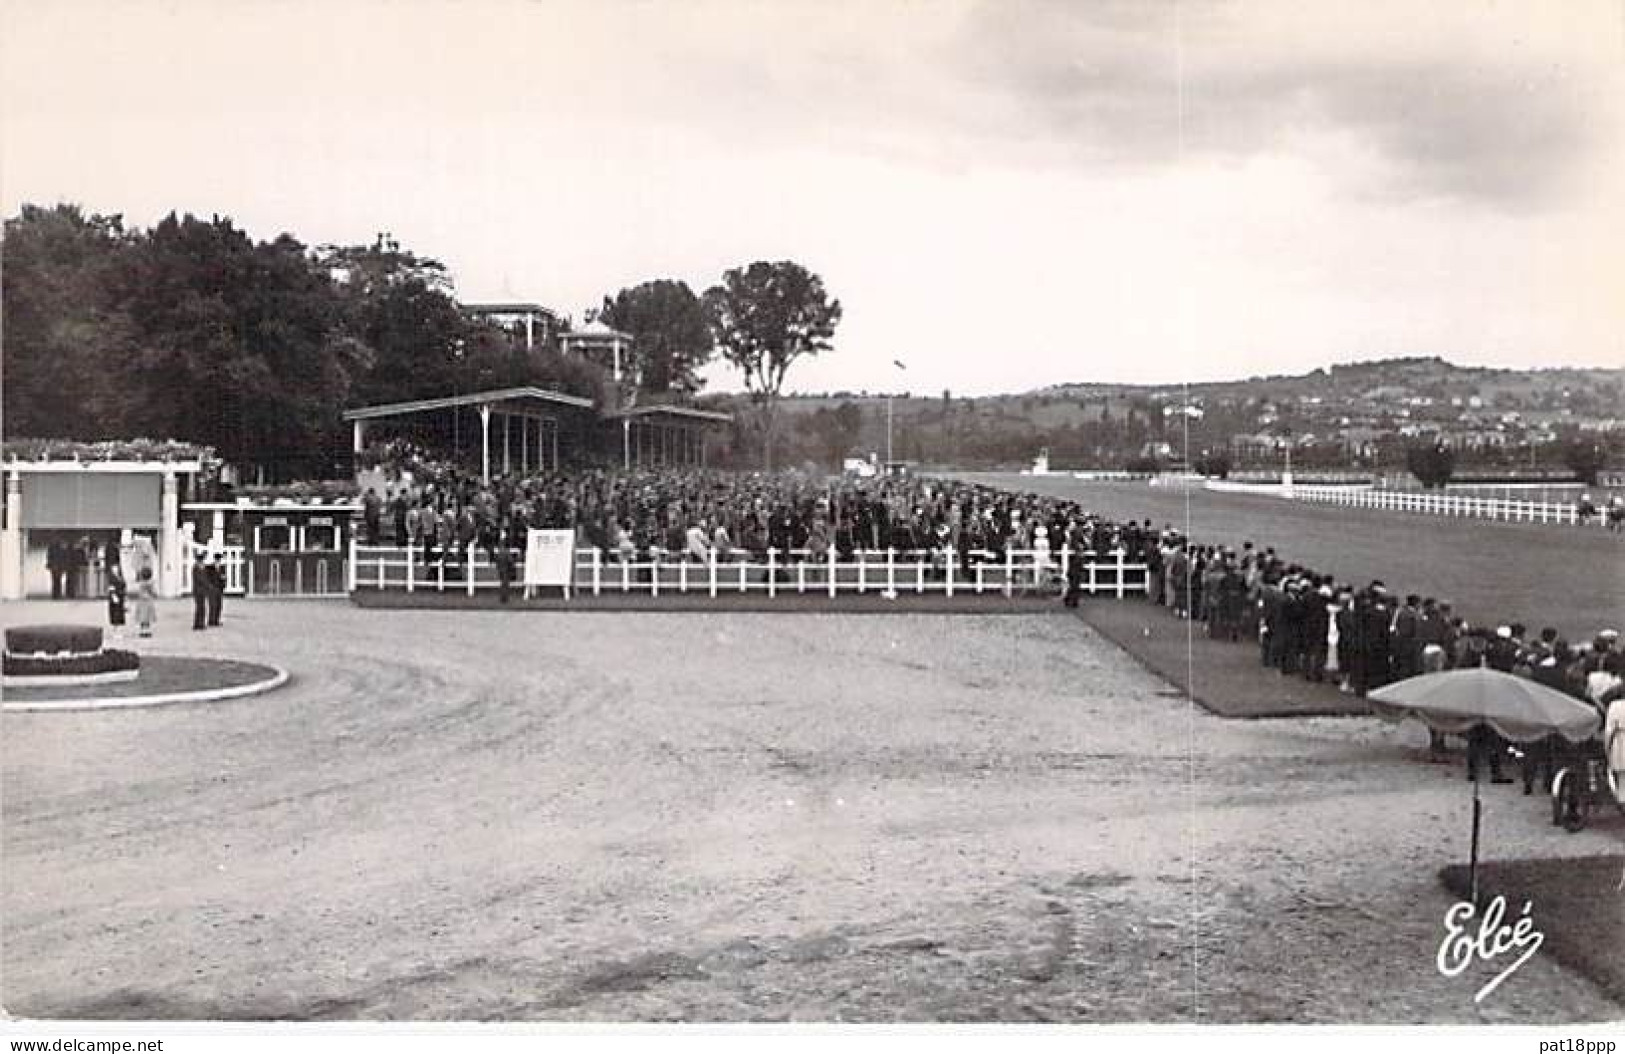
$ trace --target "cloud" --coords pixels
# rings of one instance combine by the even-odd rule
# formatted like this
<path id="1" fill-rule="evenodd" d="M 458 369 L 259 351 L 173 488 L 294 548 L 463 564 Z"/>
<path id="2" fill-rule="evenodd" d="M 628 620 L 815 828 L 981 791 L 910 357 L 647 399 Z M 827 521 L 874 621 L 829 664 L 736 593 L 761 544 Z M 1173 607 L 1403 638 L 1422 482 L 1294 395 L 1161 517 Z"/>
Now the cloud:
<path id="1" fill-rule="evenodd" d="M 1300 154 L 1327 167 L 1331 178 L 1366 197 L 1453 199 L 1515 208 L 1536 207 L 1556 199 L 1592 149 L 1618 137 L 1610 86 L 1617 88 L 1617 67 L 1587 62 L 1583 20 L 1567 36 L 1547 33 L 1539 46 L 1527 46 L 1522 22 L 1471 35 L 1470 26 L 1426 23 L 1391 7 L 1364 24 L 1341 25 L 1332 17 L 1307 25 L 1266 4 L 1078 4 L 997 0 L 971 10 L 942 57 L 968 85 L 1002 100 L 1007 139 L 1054 143 L 1082 161 L 1164 166 L 1189 158 L 1240 159 L 1263 155 Z M 1373 173 L 1337 172 L 1347 155 L 1318 153 L 1325 143 L 1351 138 L 1374 158 Z"/>

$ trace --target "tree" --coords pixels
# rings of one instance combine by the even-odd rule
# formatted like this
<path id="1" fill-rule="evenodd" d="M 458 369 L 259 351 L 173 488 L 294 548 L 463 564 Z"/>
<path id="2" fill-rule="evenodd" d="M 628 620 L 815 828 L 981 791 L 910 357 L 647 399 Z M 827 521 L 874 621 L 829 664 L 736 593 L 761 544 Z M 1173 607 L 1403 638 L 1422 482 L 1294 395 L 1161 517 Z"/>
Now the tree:
<path id="1" fill-rule="evenodd" d="M 759 413 L 764 465 L 771 469 L 774 414 L 787 371 L 796 360 L 830 350 L 833 333 L 843 314 L 840 302 L 828 298 L 821 278 L 792 261 L 758 262 L 725 272 L 722 282 L 707 291 L 704 300 L 714 340 L 723 357 L 742 372 L 747 390 Z"/>
<path id="2" fill-rule="evenodd" d="M 1575 475 L 1579 481 L 1589 486 L 1597 486 L 1599 474 L 1606 463 L 1606 452 L 1600 444 L 1577 439 L 1565 445 L 1563 452 L 1563 462 Z"/>
<path id="3" fill-rule="evenodd" d="M 341 324 L 345 332 L 370 352 L 368 365 L 356 379 L 355 402 L 385 403 L 478 390 L 477 375 L 512 372 L 513 362 L 497 362 L 506 357 L 493 335 L 482 332 L 467 319 L 453 296 L 447 271 L 439 262 L 404 250 L 389 234 L 380 234 L 370 246 L 323 246 L 317 253 L 318 265 L 334 280 L 342 298 Z M 478 343 L 480 353 L 472 369 L 466 365 L 471 345 Z"/>
<path id="4" fill-rule="evenodd" d="M 343 306 L 332 278 L 319 268 L 303 245 L 287 234 L 267 243 L 255 243 L 228 219 L 170 215 L 130 246 L 118 293 L 130 318 L 138 351 L 127 379 L 140 398 L 129 424 L 139 433 L 179 437 L 213 446 L 227 459 L 303 472 L 328 470 L 342 446 L 337 422 L 354 377 L 366 365 L 366 350 L 340 327 Z"/>
<path id="5" fill-rule="evenodd" d="M 1414 443 L 1407 446 L 1405 456 L 1407 470 L 1426 488 L 1444 488 L 1453 475 L 1455 464 L 1455 451 L 1439 441 Z"/>
<path id="6" fill-rule="evenodd" d="M 48 209 L 24 204 L 18 216 L 5 222 L 4 268 L 0 268 L 0 300 L 4 305 L 4 365 L 3 412 L 8 435 L 97 439 L 117 437 L 138 395 L 131 391 L 126 374 L 136 352 L 130 320 L 114 293 L 112 278 L 133 240 L 117 216 L 86 215 L 75 205 L 61 205 Z"/>
<path id="7" fill-rule="evenodd" d="M 378 234 L 372 244 L 351 246 L 323 245 L 316 252 L 317 264 L 328 272 L 329 276 L 357 298 L 363 300 L 380 295 L 385 288 L 414 280 L 448 296 L 452 291 L 452 283 L 446 268 L 441 262 L 403 249 L 393 235 L 383 232 Z"/>
<path id="8" fill-rule="evenodd" d="M 820 452 L 827 461 L 839 469 L 843 459 L 859 439 L 862 425 L 862 408 L 849 401 L 844 401 L 835 407 L 821 406 L 808 417 L 807 422 L 817 442 Z"/>
<path id="9" fill-rule="evenodd" d="M 626 373 L 638 391 L 655 395 L 677 392 L 693 395 L 703 385 L 697 371 L 712 357 L 713 349 L 709 320 L 704 304 L 684 281 L 659 279 L 621 290 L 612 298 L 606 297 L 597 319 L 633 338 Z"/>
<path id="10" fill-rule="evenodd" d="M 1204 476 L 1221 479 L 1226 479 L 1231 469 L 1231 460 L 1228 453 L 1222 451 L 1214 452 L 1204 451 L 1195 461 L 1194 467 L 1197 472 Z"/>

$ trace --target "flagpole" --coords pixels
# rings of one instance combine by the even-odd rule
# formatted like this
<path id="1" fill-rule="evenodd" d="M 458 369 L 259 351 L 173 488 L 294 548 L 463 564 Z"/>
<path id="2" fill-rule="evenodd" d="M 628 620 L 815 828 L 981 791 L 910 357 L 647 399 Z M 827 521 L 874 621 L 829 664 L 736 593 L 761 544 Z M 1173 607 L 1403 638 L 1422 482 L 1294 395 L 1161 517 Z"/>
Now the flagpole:
<path id="1" fill-rule="evenodd" d="M 888 391 L 887 400 L 887 419 L 886 450 L 887 474 L 891 471 L 890 465 L 894 459 L 893 454 L 893 403 L 894 393 Z M 900 371 L 907 369 L 902 362 L 894 359 L 892 364 Z"/>

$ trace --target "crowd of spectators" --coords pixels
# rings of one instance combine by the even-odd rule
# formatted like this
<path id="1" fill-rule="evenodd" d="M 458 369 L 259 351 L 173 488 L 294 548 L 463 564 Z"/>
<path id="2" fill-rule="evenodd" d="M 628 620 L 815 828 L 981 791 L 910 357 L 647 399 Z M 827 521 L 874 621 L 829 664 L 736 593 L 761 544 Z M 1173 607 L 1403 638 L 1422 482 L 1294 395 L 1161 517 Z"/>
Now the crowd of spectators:
<path id="1" fill-rule="evenodd" d="M 1280 676 L 1335 683 L 1343 692 L 1360 696 L 1387 683 L 1427 673 L 1481 666 L 1528 678 L 1590 704 L 1602 714 L 1625 695 L 1625 656 L 1616 630 L 1603 629 L 1588 640 L 1572 643 L 1551 626 L 1531 635 L 1524 624 L 1474 625 L 1454 612 L 1450 600 L 1393 592 L 1379 579 L 1359 587 L 1246 542 L 1240 549 L 1194 543 L 1167 527 L 1138 554 L 1151 568 L 1150 601 L 1168 607 L 1176 617 L 1197 621 L 1211 638 L 1256 643 L 1260 665 Z M 1468 736 L 1468 777 L 1474 780 L 1487 765 L 1493 782 L 1513 782 L 1501 769 L 1509 752 L 1522 756 L 1525 794 L 1548 782 L 1552 771 L 1573 751 L 1556 737 L 1515 751 L 1488 727 L 1481 726 Z M 1444 760 L 1444 737 L 1430 734 L 1430 759 Z"/>
<path id="2" fill-rule="evenodd" d="M 412 545 L 436 554 L 473 545 L 493 549 L 522 546 L 525 529 L 577 529 L 584 545 L 598 547 L 612 560 L 763 560 L 770 548 L 784 560 L 823 561 L 833 551 L 844 560 L 860 550 L 873 553 L 890 549 L 906 557 L 954 550 L 962 567 L 983 559 L 1002 559 L 1007 550 L 1137 551 L 1149 524 L 1116 525 L 1088 514 L 1075 503 L 972 484 L 914 477 L 855 479 L 790 473 L 746 474 L 696 470 L 613 473 L 597 470 L 496 477 L 489 483 L 447 465 L 433 468 L 418 459 L 412 480 L 368 489 L 363 496 L 364 534 L 371 544 Z"/>
<path id="3" fill-rule="evenodd" d="M 979 484 L 918 477 L 854 479 L 788 473 L 747 474 L 692 470 L 550 473 L 498 477 L 487 484 L 467 472 L 413 454 L 409 477 L 398 477 L 380 493 L 371 487 L 363 497 L 365 533 L 371 544 L 414 545 L 430 559 L 454 559 L 471 545 L 486 548 L 501 567 L 531 528 L 572 529 L 612 560 L 763 561 L 772 548 L 782 561 L 848 559 L 858 550 L 938 557 L 951 550 L 962 567 L 1030 550 L 1059 577 L 1060 563 L 1044 554 L 1123 554 L 1148 568 L 1149 600 L 1199 624 L 1210 637 L 1257 646 L 1260 665 L 1278 675 L 1334 683 L 1344 692 L 1360 696 L 1389 682 L 1427 672 L 1482 665 L 1528 677 L 1604 709 L 1625 692 L 1625 661 L 1613 630 L 1573 643 L 1549 627 L 1531 636 L 1522 624 L 1470 625 L 1446 599 L 1392 591 L 1379 579 L 1357 586 L 1248 542 L 1238 548 L 1198 544 L 1171 527 L 1155 528 L 1150 520 L 1113 522 L 1065 499 L 1016 493 Z M 1510 782 L 1501 772 L 1506 746 L 1486 729 L 1469 740 L 1469 776 L 1486 763 L 1494 780 Z M 1067 562 L 1071 581 L 1057 583 L 1069 606 L 1077 602 L 1081 560 Z M 1526 789 L 1556 748 L 1527 750 Z M 1435 735 L 1432 752 L 1442 758 L 1443 741 Z"/>

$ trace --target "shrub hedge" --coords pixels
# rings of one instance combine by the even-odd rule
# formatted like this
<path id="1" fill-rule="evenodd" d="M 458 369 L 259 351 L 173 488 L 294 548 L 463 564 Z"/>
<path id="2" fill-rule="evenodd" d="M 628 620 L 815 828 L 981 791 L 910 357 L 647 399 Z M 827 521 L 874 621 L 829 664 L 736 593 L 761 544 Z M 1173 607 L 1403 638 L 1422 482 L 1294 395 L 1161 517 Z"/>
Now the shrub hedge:
<path id="1" fill-rule="evenodd" d="M 103 645 L 103 631 L 100 627 L 85 625 L 26 625 L 5 629 L 6 652 L 16 654 L 72 652 L 82 654 L 99 652 Z"/>

